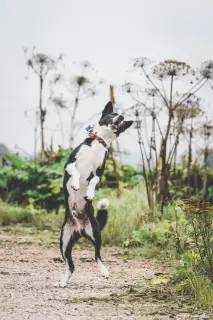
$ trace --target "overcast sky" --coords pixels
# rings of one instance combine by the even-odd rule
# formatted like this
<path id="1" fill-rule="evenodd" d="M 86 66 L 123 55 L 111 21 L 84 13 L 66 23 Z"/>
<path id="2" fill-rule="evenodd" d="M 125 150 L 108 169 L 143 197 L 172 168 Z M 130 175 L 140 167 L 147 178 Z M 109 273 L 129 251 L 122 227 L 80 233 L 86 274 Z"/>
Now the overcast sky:
<path id="1" fill-rule="evenodd" d="M 35 45 L 38 51 L 57 57 L 60 52 L 64 54 L 66 72 L 73 74 L 73 61 L 89 60 L 97 71 L 97 76 L 106 79 L 106 83 L 118 85 L 129 79 L 129 63 L 132 58 L 140 56 L 148 56 L 154 60 L 171 59 L 184 60 L 196 68 L 203 60 L 213 59 L 213 43 L 212 39 L 213 21 L 213 1 L 207 0 L 107 0 L 1 0 L 0 5 L 0 38 L 1 42 L 0 59 L 0 68 L 2 76 L 0 78 L 0 140 L 13 150 L 16 143 L 27 152 L 33 153 L 33 127 L 23 115 L 26 109 L 35 107 L 38 101 L 38 82 L 36 76 L 30 75 L 29 79 L 25 81 L 26 71 L 25 61 L 22 46 L 31 48 Z M 88 100 L 83 103 L 77 117 L 79 121 L 87 120 L 93 113 L 99 111 L 109 99 L 108 87 L 104 86 L 100 91 L 100 94 L 92 100 Z M 47 144 L 56 126 L 56 116 L 54 110 L 50 110 L 48 115 L 46 140 Z M 131 151 L 137 150 L 134 134 L 131 133 L 120 142 Z M 117 94 L 116 101 L 128 107 L 129 100 Z M 60 137 L 57 131 L 54 135 L 55 144 L 60 143 Z M 84 134 L 83 129 L 77 140 L 81 140 Z M 66 119 L 68 115 L 63 115 Z"/>

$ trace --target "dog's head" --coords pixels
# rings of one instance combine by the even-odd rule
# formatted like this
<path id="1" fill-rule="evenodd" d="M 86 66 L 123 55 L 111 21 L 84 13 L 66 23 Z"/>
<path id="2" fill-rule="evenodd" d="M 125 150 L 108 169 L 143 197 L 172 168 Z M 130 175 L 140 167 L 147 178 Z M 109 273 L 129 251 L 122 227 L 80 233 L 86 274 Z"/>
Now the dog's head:
<path id="1" fill-rule="evenodd" d="M 99 120 L 99 124 L 100 126 L 104 126 L 111 130 L 113 134 L 117 137 L 123 132 L 127 129 L 132 125 L 133 121 L 125 121 L 123 116 L 118 114 L 113 111 L 113 105 L 111 101 L 109 102 L 108 102 L 104 109 L 103 108 L 101 119 Z"/>

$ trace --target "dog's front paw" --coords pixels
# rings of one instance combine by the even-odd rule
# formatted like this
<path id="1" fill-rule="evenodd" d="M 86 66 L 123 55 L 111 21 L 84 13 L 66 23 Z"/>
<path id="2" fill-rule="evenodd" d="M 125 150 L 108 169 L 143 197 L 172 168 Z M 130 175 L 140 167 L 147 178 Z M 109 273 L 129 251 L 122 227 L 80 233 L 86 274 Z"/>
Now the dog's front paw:
<path id="1" fill-rule="evenodd" d="M 71 182 L 71 188 L 76 191 L 80 190 L 79 189 L 79 179 L 72 179 Z"/>
<path id="2" fill-rule="evenodd" d="M 89 200 L 93 200 L 95 193 L 93 190 L 89 189 L 87 191 L 86 198 Z"/>

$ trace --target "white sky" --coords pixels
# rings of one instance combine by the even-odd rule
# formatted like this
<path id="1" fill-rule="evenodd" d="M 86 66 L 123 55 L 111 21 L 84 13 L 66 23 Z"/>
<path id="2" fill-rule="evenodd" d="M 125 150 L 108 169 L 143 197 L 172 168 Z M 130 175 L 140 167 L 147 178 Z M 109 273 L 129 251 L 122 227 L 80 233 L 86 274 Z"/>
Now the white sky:
<path id="1" fill-rule="evenodd" d="M 154 60 L 173 59 L 183 60 L 196 67 L 203 61 L 213 58 L 213 44 L 212 40 L 213 20 L 213 1 L 209 0 L 113 0 L 12 0 L 2 1 L 0 3 L 0 39 L 1 43 L 0 58 L 0 68 L 2 76 L 0 78 L 0 142 L 5 143 L 11 150 L 17 144 L 29 153 L 33 153 L 33 128 L 24 116 L 24 110 L 37 106 L 38 100 L 38 84 L 37 79 L 33 74 L 26 82 L 25 78 L 26 74 L 25 61 L 22 46 L 32 48 L 35 44 L 37 51 L 56 56 L 61 53 L 65 54 L 64 60 L 67 73 L 74 74 L 73 61 L 89 60 L 98 72 L 99 77 L 106 79 L 107 84 L 121 85 L 132 76 L 128 72 L 130 59 L 140 56 L 147 56 Z M 109 99 L 108 89 L 105 85 L 97 97 L 82 104 L 77 117 L 80 122 L 86 120 L 94 113 L 102 109 Z M 51 135 L 56 127 L 56 116 L 54 110 L 50 108 L 47 123 L 46 142 L 49 143 Z M 132 153 L 138 149 L 133 133 L 129 132 L 120 142 Z M 130 100 L 117 94 L 116 99 L 127 108 Z M 60 134 L 54 133 L 55 145 L 60 144 Z M 213 92 L 205 97 L 209 102 L 212 98 Z M 77 140 L 81 140 L 84 135 L 83 129 Z M 63 115 L 66 123 L 67 114 Z"/>

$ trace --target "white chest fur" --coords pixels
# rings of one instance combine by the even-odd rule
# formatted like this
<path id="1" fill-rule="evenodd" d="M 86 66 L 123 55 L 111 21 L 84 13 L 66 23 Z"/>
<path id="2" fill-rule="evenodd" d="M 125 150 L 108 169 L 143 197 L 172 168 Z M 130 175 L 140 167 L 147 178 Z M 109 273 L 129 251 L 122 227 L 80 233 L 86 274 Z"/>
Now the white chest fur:
<path id="1" fill-rule="evenodd" d="M 101 166 L 103 162 L 105 155 L 105 149 L 104 151 L 102 146 L 102 148 L 96 148 L 96 146 L 95 145 L 91 147 L 87 146 L 88 145 L 83 145 L 79 151 L 76 157 L 76 167 L 80 174 L 80 184 L 84 184 L 85 180 L 88 178 L 91 173 L 92 172 L 95 176 L 97 168 Z"/>
<path id="2" fill-rule="evenodd" d="M 67 183 L 67 187 L 69 194 L 69 202 L 71 211 L 75 203 L 79 211 L 83 209 L 85 205 L 85 201 L 84 197 L 88 195 L 88 187 L 89 183 L 88 179 L 91 175 L 91 173 L 94 178 L 96 175 L 96 170 L 102 166 L 105 156 L 106 150 L 99 142 L 94 141 L 91 147 L 86 145 L 82 145 L 76 156 L 76 159 L 74 163 L 69 164 L 66 168 L 67 171 L 71 176 Z M 90 192 L 95 193 L 91 188 L 94 189 L 97 182 L 93 179 L 95 183 L 93 188 L 92 179 L 90 183 Z"/>

